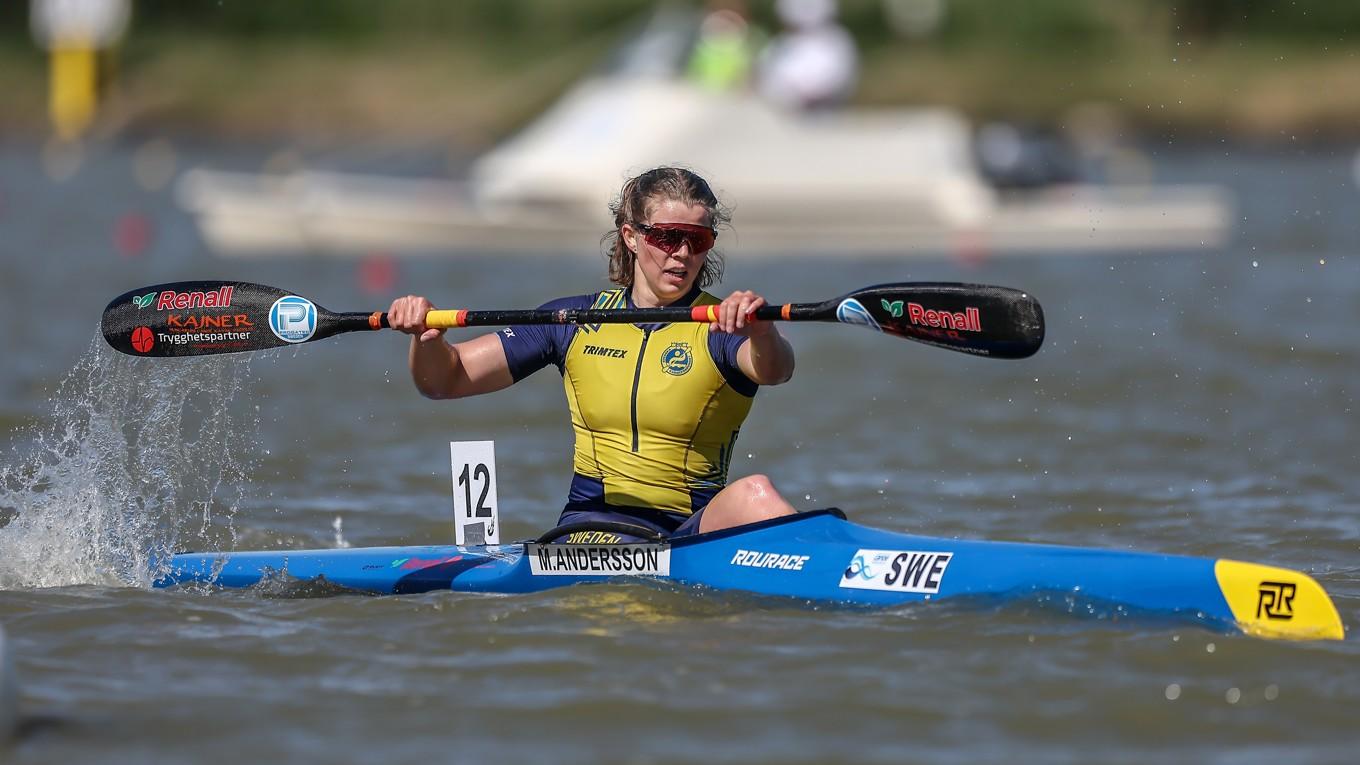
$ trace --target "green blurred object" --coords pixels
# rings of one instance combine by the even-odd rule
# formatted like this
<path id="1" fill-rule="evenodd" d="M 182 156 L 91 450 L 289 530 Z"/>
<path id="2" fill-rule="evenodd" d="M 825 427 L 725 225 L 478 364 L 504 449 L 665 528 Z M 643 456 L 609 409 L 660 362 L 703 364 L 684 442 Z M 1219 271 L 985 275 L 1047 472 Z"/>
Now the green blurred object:
<path id="1" fill-rule="evenodd" d="M 699 30 L 687 68 L 687 74 L 691 80 L 710 90 L 721 91 L 741 88 L 748 84 L 757 57 L 767 41 L 764 33 L 753 25 L 735 8 L 718 8 L 708 13 L 699 24 Z"/>

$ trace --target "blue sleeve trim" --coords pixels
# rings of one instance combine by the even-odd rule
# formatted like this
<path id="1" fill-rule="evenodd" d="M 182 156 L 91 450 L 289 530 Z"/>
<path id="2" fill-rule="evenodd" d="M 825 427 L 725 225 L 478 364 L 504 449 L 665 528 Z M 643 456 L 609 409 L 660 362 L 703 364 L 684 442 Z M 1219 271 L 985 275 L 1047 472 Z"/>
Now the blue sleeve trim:
<path id="1" fill-rule="evenodd" d="M 760 386 L 749 379 L 741 369 L 737 361 L 738 349 L 749 339 L 743 336 L 721 332 L 710 329 L 708 337 L 708 346 L 710 354 L 726 382 L 737 392 L 748 397 L 754 397 Z"/>
<path id="2" fill-rule="evenodd" d="M 550 324 L 546 325 L 520 325 L 507 327 L 497 332 L 506 356 L 508 367 L 514 381 L 519 381 L 550 364 L 562 371 L 566 352 L 577 330 L 577 326 Z M 595 302 L 596 294 L 567 297 L 551 301 L 540 306 L 540 310 L 553 310 L 590 307 Z"/>

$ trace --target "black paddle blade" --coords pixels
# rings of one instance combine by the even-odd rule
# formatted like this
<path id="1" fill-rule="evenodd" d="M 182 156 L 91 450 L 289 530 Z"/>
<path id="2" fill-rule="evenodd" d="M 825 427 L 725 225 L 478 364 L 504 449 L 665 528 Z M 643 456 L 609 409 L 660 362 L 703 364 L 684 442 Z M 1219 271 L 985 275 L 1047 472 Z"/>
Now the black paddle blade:
<path id="1" fill-rule="evenodd" d="M 856 291 L 833 302 L 836 320 L 844 323 L 864 325 L 880 331 L 946 349 L 994 358 L 1017 359 L 1032 356 L 1042 345 L 1045 331 L 1042 308 L 1034 298 L 1021 291 L 1005 287 L 955 283 L 907 283 L 879 285 Z"/>
<path id="2" fill-rule="evenodd" d="M 259 350 L 303 343 L 360 327 L 351 326 L 306 298 L 271 287 L 235 281 L 193 281 L 161 284 L 127 292 L 112 301 L 105 310 L 101 322 L 102 335 L 115 350 L 134 356 L 157 357 L 199 356 Z"/>

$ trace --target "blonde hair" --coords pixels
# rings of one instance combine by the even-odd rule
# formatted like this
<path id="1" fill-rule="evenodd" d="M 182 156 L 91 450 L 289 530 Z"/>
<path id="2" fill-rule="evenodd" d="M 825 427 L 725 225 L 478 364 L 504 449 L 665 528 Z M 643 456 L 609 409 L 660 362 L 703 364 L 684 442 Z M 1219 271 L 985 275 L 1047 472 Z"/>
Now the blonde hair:
<path id="1" fill-rule="evenodd" d="M 702 177 L 687 169 L 675 167 L 660 167 L 645 172 L 627 181 L 618 196 L 609 206 L 614 219 L 614 227 L 602 240 L 607 244 L 608 276 L 611 282 L 629 288 L 633 286 L 636 255 L 623 240 L 621 231 L 623 224 L 644 224 L 658 201 L 669 200 L 688 205 L 698 205 L 706 208 L 710 226 L 716 229 L 730 224 L 730 213 L 719 201 L 709 185 Z M 698 279 L 699 287 L 706 287 L 721 280 L 724 265 L 722 255 L 715 250 L 710 251 Z"/>

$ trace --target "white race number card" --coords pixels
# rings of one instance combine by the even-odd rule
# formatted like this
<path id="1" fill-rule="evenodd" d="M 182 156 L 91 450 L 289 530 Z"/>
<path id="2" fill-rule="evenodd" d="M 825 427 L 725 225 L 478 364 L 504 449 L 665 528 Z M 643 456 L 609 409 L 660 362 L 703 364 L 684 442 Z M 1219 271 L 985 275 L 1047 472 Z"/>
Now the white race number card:
<path id="1" fill-rule="evenodd" d="M 450 442 L 455 528 L 455 545 L 499 544 L 499 526 L 494 448 L 494 441 L 466 441 L 462 442 Z"/>

